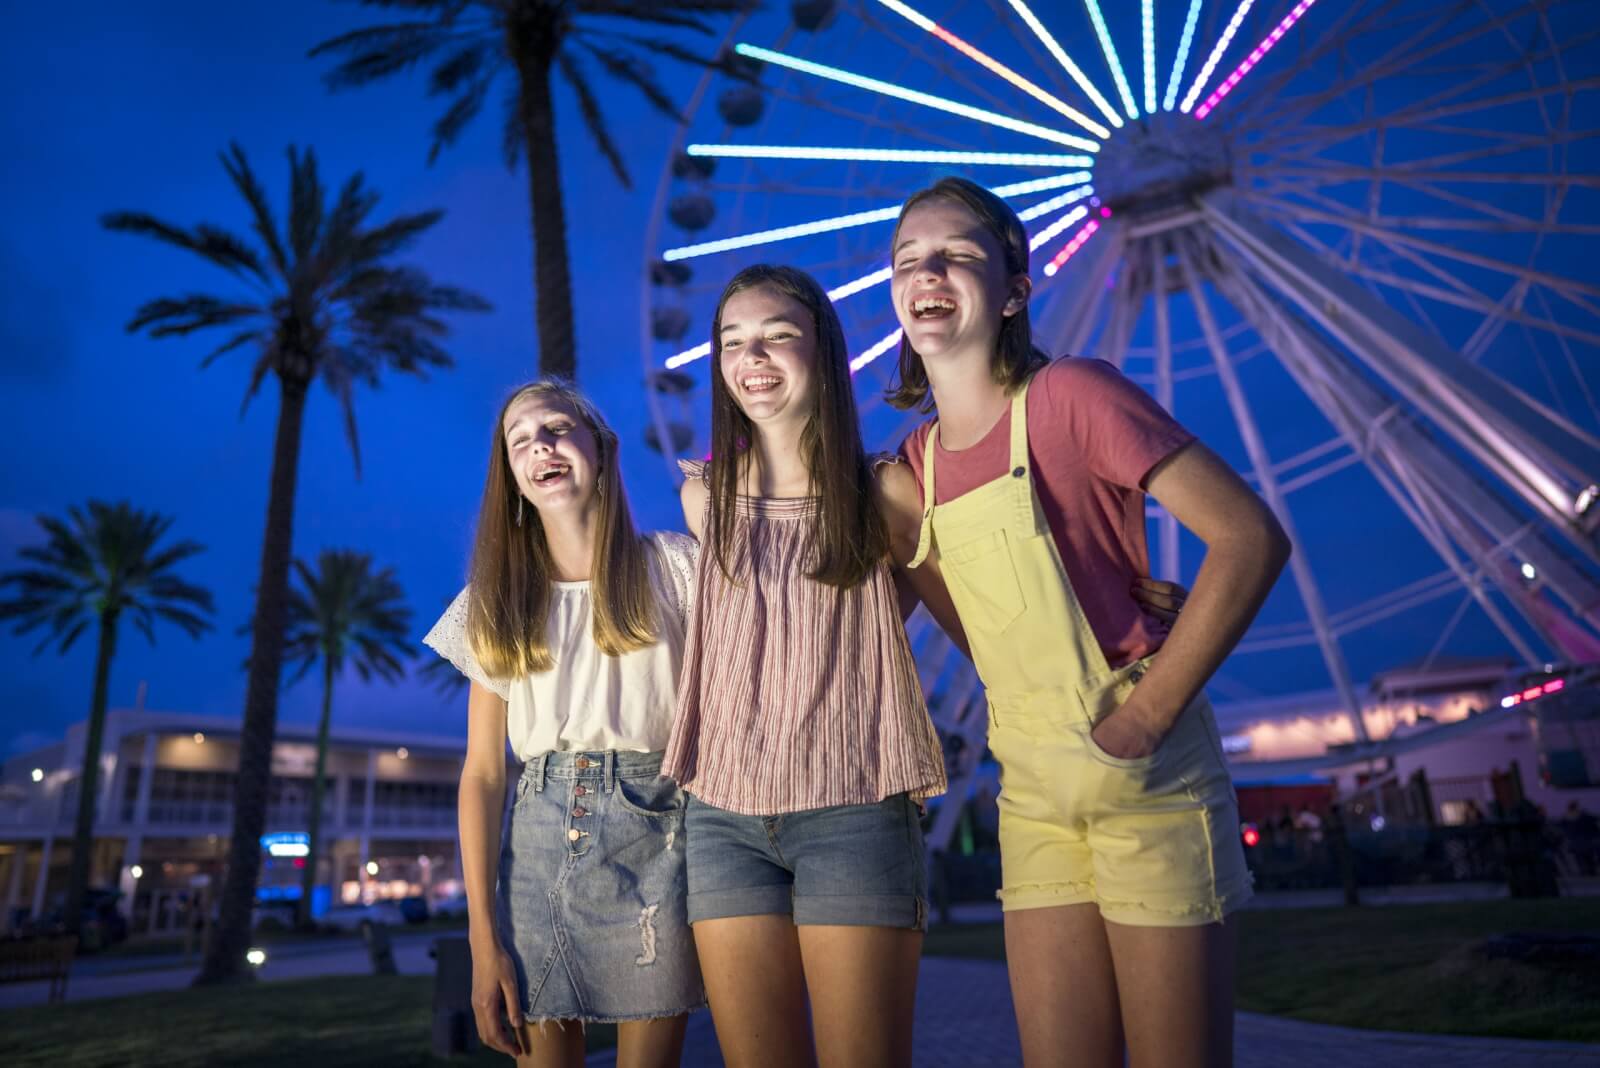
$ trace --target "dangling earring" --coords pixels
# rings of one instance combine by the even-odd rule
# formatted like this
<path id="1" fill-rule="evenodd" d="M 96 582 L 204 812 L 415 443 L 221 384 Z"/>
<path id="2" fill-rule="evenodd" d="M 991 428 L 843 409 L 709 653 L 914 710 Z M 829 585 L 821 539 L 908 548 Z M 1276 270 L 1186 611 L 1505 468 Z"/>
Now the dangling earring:
<path id="1" fill-rule="evenodd" d="M 523 505 L 524 499 L 519 493 L 517 502 L 516 525 L 520 528 L 523 524 Z"/>

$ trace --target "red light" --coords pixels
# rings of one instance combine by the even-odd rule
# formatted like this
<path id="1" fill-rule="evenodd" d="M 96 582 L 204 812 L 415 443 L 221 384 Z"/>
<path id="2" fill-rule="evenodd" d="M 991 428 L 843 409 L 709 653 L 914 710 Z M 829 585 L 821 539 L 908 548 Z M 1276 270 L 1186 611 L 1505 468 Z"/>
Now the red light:
<path id="1" fill-rule="evenodd" d="M 1520 696 L 1525 701 L 1531 700 L 1540 696 L 1544 691 L 1542 686 L 1535 686 L 1523 691 Z"/>
<path id="2" fill-rule="evenodd" d="M 295 857 L 293 860 L 293 866 L 298 869 L 303 869 L 305 866 L 305 858 L 301 857 Z"/>
<path id="3" fill-rule="evenodd" d="M 1253 824 L 1245 823 L 1242 828 L 1241 834 L 1243 842 L 1246 847 L 1256 847 L 1262 839 L 1258 830 Z"/>
<path id="4" fill-rule="evenodd" d="M 1544 684 L 1541 691 L 1545 694 L 1557 692 L 1563 689 L 1565 685 L 1565 679 L 1555 679 Z"/>

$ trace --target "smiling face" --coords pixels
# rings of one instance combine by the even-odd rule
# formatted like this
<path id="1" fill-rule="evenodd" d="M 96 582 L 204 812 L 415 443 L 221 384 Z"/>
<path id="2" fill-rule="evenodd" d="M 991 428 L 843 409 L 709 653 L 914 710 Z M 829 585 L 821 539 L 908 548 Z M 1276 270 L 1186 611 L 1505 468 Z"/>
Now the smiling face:
<path id="1" fill-rule="evenodd" d="M 927 361 L 960 355 L 981 353 L 987 361 L 996 345 L 1005 319 L 1025 309 L 1030 285 L 1027 274 L 1009 272 L 1002 244 L 965 205 L 946 197 L 933 196 L 907 210 L 896 232 L 891 289 L 896 315 L 912 348 Z"/>
<path id="2" fill-rule="evenodd" d="M 502 424 L 503 439 L 509 464 L 521 495 L 542 513 L 570 508 L 583 509 L 594 503 L 600 474 L 600 447 L 593 432 L 584 420 L 556 395 L 536 394 L 517 399 L 507 408 Z"/>
<path id="3" fill-rule="evenodd" d="M 719 318 L 719 369 L 726 389 L 745 416 L 758 425 L 780 419 L 805 418 L 810 414 L 816 366 L 817 341 L 812 314 L 800 301 L 770 285 L 759 285 L 733 293 L 723 304 Z"/>

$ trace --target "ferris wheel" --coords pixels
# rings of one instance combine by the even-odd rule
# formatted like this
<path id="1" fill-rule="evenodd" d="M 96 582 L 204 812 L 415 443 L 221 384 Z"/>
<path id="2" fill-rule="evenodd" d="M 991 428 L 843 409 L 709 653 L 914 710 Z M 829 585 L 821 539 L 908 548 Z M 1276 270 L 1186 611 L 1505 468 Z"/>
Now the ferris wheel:
<path id="1" fill-rule="evenodd" d="M 1301 502 L 1345 491 L 1345 480 L 1364 471 L 1387 521 L 1421 534 L 1432 559 L 1411 581 L 1356 597 L 1320 586 L 1316 558 L 1297 551 L 1291 575 L 1304 618 L 1254 627 L 1239 653 L 1315 648 L 1360 740 L 1366 733 L 1342 642 L 1420 605 L 1456 599 L 1449 627 L 1480 612 L 1520 662 L 1600 659 L 1600 488 L 1600 258 L 1584 250 L 1600 232 L 1600 26 L 1583 0 L 1139 0 L 1071 0 L 1032 7 L 1023 0 L 800 0 L 781 19 L 741 21 L 726 40 L 723 67 L 704 76 L 661 176 L 645 248 L 641 333 L 652 447 L 668 459 L 705 448 L 709 420 L 707 328 L 722 283 L 751 261 L 793 262 L 829 286 L 854 352 L 858 398 L 869 445 L 891 449 L 916 421 L 881 402 L 900 340 L 886 286 L 888 236 L 903 197 L 944 174 L 963 173 L 1008 199 L 1031 230 L 1036 337 L 1043 348 L 1111 359 L 1183 420 L 1221 412 L 1236 435 L 1235 460 L 1302 545 Z M 926 626 L 915 635 L 941 728 L 969 734 L 980 720 L 972 675 Z M 1181 575 L 1179 527 L 1155 514 L 1155 574 Z"/>

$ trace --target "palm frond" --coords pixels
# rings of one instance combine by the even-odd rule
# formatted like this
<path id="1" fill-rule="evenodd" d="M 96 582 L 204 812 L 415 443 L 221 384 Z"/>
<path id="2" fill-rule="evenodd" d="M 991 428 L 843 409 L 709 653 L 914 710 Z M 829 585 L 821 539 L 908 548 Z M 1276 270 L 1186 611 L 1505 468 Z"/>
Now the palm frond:
<path id="1" fill-rule="evenodd" d="M 200 223 L 191 231 L 164 221 L 146 213 L 132 212 L 115 212 L 102 215 L 101 222 L 106 229 L 148 236 L 194 253 L 238 276 L 249 276 L 261 281 L 266 281 L 265 271 L 254 250 L 242 239 L 212 224 Z"/>
<path id="2" fill-rule="evenodd" d="M 631 189 L 631 179 L 620 151 L 606 127 L 605 119 L 597 98 L 577 62 L 566 50 L 557 53 L 557 65 L 564 79 L 573 89 L 578 101 L 582 118 L 597 146 L 608 161 L 623 187 Z"/>
<path id="3" fill-rule="evenodd" d="M 192 294 L 177 298 L 159 298 L 143 304 L 124 328 L 132 334 L 150 326 L 152 337 L 180 336 L 202 329 L 233 322 L 262 313 L 259 305 L 230 302 L 218 297 L 202 294 Z"/>
<path id="4" fill-rule="evenodd" d="M 346 57 L 324 75 L 324 82 L 330 89 L 337 90 L 365 85 L 408 69 L 460 38 L 460 34 L 446 23 L 429 21 L 373 26 L 352 31 L 321 42 L 308 52 L 309 57 L 332 54 Z"/>
<path id="5" fill-rule="evenodd" d="M 250 166 L 241 146 L 236 142 L 231 142 L 228 151 L 219 154 L 225 170 L 236 187 L 251 208 L 254 230 L 265 246 L 279 275 L 287 280 L 290 273 L 289 260 L 278 233 L 276 221 L 264 190 Z"/>
<path id="6" fill-rule="evenodd" d="M 433 141 L 427 158 L 429 164 L 434 163 L 444 147 L 453 145 L 467 125 L 480 113 L 490 84 L 490 79 L 480 78 L 472 81 L 435 123 L 433 129 Z"/>
<path id="7" fill-rule="evenodd" d="M 619 49 L 600 48 L 586 43 L 584 48 L 600 62 L 606 71 L 619 80 L 634 86 L 660 113 L 677 123 L 685 121 L 675 104 L 658 83 L 648 65 L 638 55 Z"/>
<path id="8" fill-rule="evenodd" d="M 290 249 L 296 261 L 304 262 L 310 258 L 317 247 L 325 211 L 325 200 L 323 187 L 320 181 L 314 150 L 308 148 L 302 152 L 291 145 L 287 151 L 291 174 L 289 228 Z"/>

